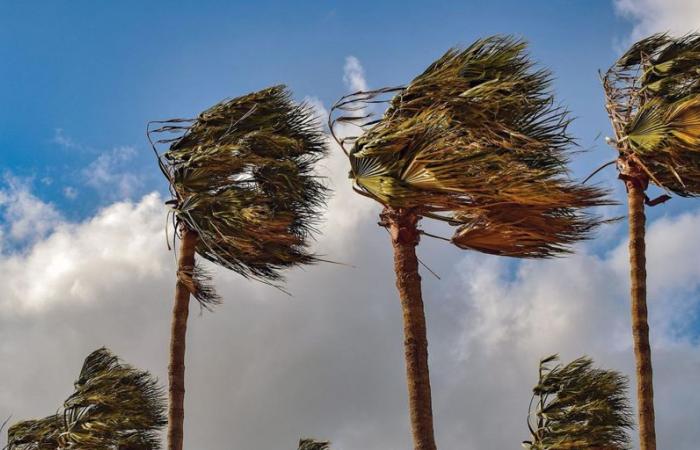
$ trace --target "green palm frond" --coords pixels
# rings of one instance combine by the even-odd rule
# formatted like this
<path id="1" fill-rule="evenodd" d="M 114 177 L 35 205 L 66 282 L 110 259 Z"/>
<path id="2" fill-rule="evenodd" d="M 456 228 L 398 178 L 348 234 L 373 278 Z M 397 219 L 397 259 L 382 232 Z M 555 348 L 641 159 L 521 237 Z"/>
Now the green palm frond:
<path id="1" fill-rule="evenodd" d="M 85 361 L 79 377 L 75 384 L 75 391 L 64 403 L 62 411 L 45 419 L 24 421 L 10 427 L 8 431 L 8 449 L 25 450 L 66 448 L 108 450 L 126 449 L 135 450 L 152 450 L 160 447 L 159 431 L 166 423 L 164 399 L 163 393 L 157 382 L 148 372 L 139 370 L 123 363 L 107 349 L 101 348 L 89 355 Z"/>
<path id="2" fill-rule="evenodd" d="M 594 368 L 592 360 L 586 357 L 580 358 L 566 365 L 555 364 L 559 357 L 555 355 L 544 359 L 540 363 L 538 384 L 533 388 L 533 399 L 530 405 L 528 424 L 531 434 L 530 440 L 523 442 L 523 447 L 530 450 L 578 450 L 591 449 L 621 450 L 630 448 L 630 438 L 628 432 L 634 426 L 627 393 L 627 378 L 614 371 Z"/>
<path id="3" fill-rule="evenodd" d="M 13 425 L 8 430 L 8 439 L 7 450 L 55 450 L 60 447 L 58 441 L 63 423 L 62 418 L 57 414 L 40 419 L 23 421 Z"/>
<path id="4" fill-rule="evenodd" d="M 161 167 L 169 181 L 174 199 L 170 202 L 178 222 L 199 234 L 197 253 L 206 259 L 245 276 L 268 281 L 281 280 L 279 270 L 291 266 L 316 262 L 318 258 L 309 251 L 309 239 L 319 218 L 319 209 L 325 202 L 327 190 L 314 173 L 314 164 L 326 154 L 325 140 L 309 106 L 293 104 L 285 86 L 276 86 L 217 104 L 204 112 L 194 121 L 177 120 L 162 122 L 160 128 L 149 132 L 149 136 L 171 132 L 180 133 L 178 137 L 170 139 L 162 138 L 155 143 L 171 144 L 169 150 L 160 157 Z M 195 288 L 195 297 L 205 304 L 212 297 Z"/>
<path id="5" fill-rule="evenodd" d="M 301 439 L 298 446 L 298 450 L 329 450 L 330 443 L 325 441 L 318 441 L 311 439 Z"/>
<path id="6" fill-rule="evenodd" d="M 645 170 L 651 181 L 663 188 L 682 196 L 695 196 L 700 194 L 700 34 L 694 33 L 682 37 L 674 38 L 664 34 L 653 35 L 634 44 L 603 77 L 608 103 L 608 107 L 618 138 L 618 146 L 621 153 L 630 155 Z"/>
<path id="7" fill-rule="evenodd" d="M 354 122 L 366 131 L 360 136 L 338 140 L 349 156 L 352 177 L 358 191 L 389 207 L 415 209 L 419 215 L 445 221 L 457 228 L 451 240 L 457 246 L 502 255 L 520 257 L 546 257 L 566 252 L 571 244 L 587 237 L 600 220 L 584 212 L 586 208 L 610 203 L 602 190 L 570 181 L 566 168 L 572 141 L 566 130 L 570 120 L 566 110 L 556 105 L 550 90 L 551 77 L 548 71 L 536 69 L 526 52 L 526 43 L 510 37 L 497 36 L 478 41 L 464 50 L 449 50 L 404 88 L 390 88 L 346 96 L 335 105 L 333 112 L 344 111 L 347 115 L 331 121 L 331 125 Z M 366 113 L 376 102 L 388 102 L 388 108 L 378 121 Z"/>

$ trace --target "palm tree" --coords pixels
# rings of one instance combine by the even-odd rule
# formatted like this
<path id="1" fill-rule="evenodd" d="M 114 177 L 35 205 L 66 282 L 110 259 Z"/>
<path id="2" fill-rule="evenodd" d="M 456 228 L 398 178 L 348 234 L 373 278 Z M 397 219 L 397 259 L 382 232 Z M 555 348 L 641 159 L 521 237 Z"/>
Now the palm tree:
<path id="1" fill-rule="evenodd" d="M 326 154 L 325 140 L 308 106 L 294 104 L 285 86 L 276 86 L 217 104 L 190 121 L 179 119 L 162 122 L 160 128 L 148 132 L 150 141 L 152 133 L 180 132 L 179 137 L 158 140 L 154 144 L 170 143 L 169 150 L 157 159 L 168 181 L 173 198 L 169 201 L 180 236 L 180 249 L 171 332 L 169 374 L 168 450 L 182 450 L 184 413 L 184 372 L 185 342 L 190 294 L 205 308 L 218 302 L 219 298 L 208 284 L 209 278 L 195 263 L 195 252 L 203 258 L 246 277 L 273 284 L 281 280 L 280 269 L 319 261 L 308 249 L 308 241 L 328 192 L 313 173 L 315 163 Z"/>
<path id="2" fill-rule="evenodd" d="M 637 393 L 641 450 L 656 450 L 654 416 L 652 370 L 646 297 L 645 225 L 645 204 L 652 206 L 670 199 L 666 194 L 651 201 L 645 193 L 650 181 L 669 192 L 682 196 L 694 196 L 700 194 L 700 74 L 697 69 L 700 64 L 700 34 L 691 34 L 677 39 L 664 34 L 657 34 L 635 43 L 602 77 L 606 100 L 606 106 L 616 137 L 610 141 L 618 151 L 617 166 L 627 191 L 629 220 L 631 280 L 631 306 L 634 349 L 636 361 Z"/>
<path id="3" fill-rule="evenodd" d="M 451 49 L 406 86 L 351 94 L 336 102 L 329 120 L 331 130 L 340 123 L 356 124 L 366 131 L 360 137 L 335 138 L 349 157 L 355 191 L 384 205 L 380 225 L 389 230 L 394 252 L 394 264 L 403 313 L 409 404 L 415 450 L 435 450 L 428 365 L 426 327 L 415 246 L 422 235 L 433 236 L 417 228 L 421 218 L 435 219 L 455 227 L 454 235 L 448 241 L 459 247 L 491 254 L 523 258 L 546 258 L 568 252 L 570 244 L 585 238 L 600 221 L 583 210 L 589 207 L 606 204 L 603 191 L 572 182 L 566 177 L 567 150 L 572 141 L 566 131 L 569 120 L 566 110 L 554 105 L 548 70 L 535 70 L 526 52 L 526 43 L 509 37 L 495 36 L 476 42 L 464 50 Z M 382 100 L 390 103 L 380 120 L 373 119 L 371 109 Z"/>
<path id="4" fill-rule="evenodd" d="M 523 447 L 529 450 L 566 450 L 575 449 L 622 450 L 630 448 L 630 438 L 627 430 L 633 428 L 633 420 L 627 394 L 627 379 L 616 371 L 593 368 L 593 363 L 590 358 L 582 357 L 566 365 L 557 364 L 553 366 L 551 364 L 559 359 L 556 354 L 540 361 L 538 383 L 533 389 L 533 395 L 529 405 L 528 425 L 531 435 L 530 440 L 523 442 Z"/>
<path id="5" fill-rule="evenodd" d="M 105 347 L 93 352 L 86 358 L 78 379 L 75 383 L 75 392 L 64 402 L 62 410 L 42 419 L 19 422 L 8 429 L 8 450 L 53 450 L 61 448 L 103 450 L 152 450 L 160 448 L 159 430 L 166 425 L 164 395 L 156 380 L 148 372 L 139 370 L 123 363 Z"/>

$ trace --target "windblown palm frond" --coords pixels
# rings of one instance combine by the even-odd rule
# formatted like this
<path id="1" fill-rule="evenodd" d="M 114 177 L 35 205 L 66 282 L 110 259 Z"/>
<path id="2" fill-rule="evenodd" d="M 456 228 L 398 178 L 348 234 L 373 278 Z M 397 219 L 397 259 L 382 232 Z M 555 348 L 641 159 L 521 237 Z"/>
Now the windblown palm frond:
<path id="1" fill-rule="evenodd" d="M 496 36 L 478 41 L 464 50 L 451 49 L 405 87 L 357 93 L 344 97 L 334 106 L 334 111 L 349 111 L 348 115 L 335 118 L 330 124 L 354 123 L 367 130 L 360 137 L 338 140 L 347 152 L 351 163 L 351 176 L 359 192 L 389 207 L 415 209 L 418 215 L 444 221 L 457 228 L 451 240 L 455 245 L 494 254 L 518 257 L 547 257 L 566 252 L 570 244 L 587 237 L 600 220 L 585 212 L 586 208 L 609 203 L 603 190 L 571 182 L 566 167 L 571 139 L 566 130 L 569 120 L 567 111 L 555 105 L 550 89 L 551 76 L 548 71 L 535 69 L 526 52 L 526 43 L 509 37 Z M 390 104 L 380 120 L 375 120 L 361 108 L 383 100 Z"/>
<path id="2" fill-rule="evenodd" d="M 619 151 L 635 160 L 652 182 L 681 196 L 695 196 L 700 194 L 700 34 L 695 33 L 678 38 L 673 38 L 664 34 L 653 35 L 634 44 L 603 77 L 609 112 L 616 132 Z"/>
<path id="3" fill-rule="evenodd" d="M 301 439 L 298 446 L 298 450 L 329 450 L 330 443 L 325 441 L 318 441 L 311 439 Z"/>
<path id="4" fill-rule="evenodd" d="M 155 142 L 171 144 L 169 150 L 160 157 L 161 167 L 169 181 L 174 199 L 170 203 L 178 222 L 198 233 L 197 253 L 206 259 L 247 277 L 270 281 L 280 280 L 279 270 L 290 266 L 316 262 L 317 258 L 308 251 L 308 241 L 328 192 L 313 171 L 314 164 L 327 153 L 324 139 L 309 106 L 293 104 L 285 86 L 276 86 L 217 104 L 204 112 L 194 121 L 175 120 L 163 122 L 161 127 L 148 133 L 178 132 L 182 135 L 172 139 L 161 139 Z M 205 289 L 206 283 L 195 273 L 192 292 L 199 301 L 205 303 L 216 299 L 213 291 Z"/>
<path id="5" fill-rule="evenodd" d="M 563 366 L 559 364 L 550 365 L 559 359 L 554 355 L 540 361 L 538 384 L 533 388 L 533 399 L 530 405 L 528 424 L 531 434 L 531 440 L 523 442 L 523 447 L 532 450 L 581 450 L 590 449 L 621 450 L 630 448 L 629 429 L 633 428 L 633 422 L 627 394 L 627 381 L 625 377 L 614 371 L 593 368 L 592 359 L 583 357 Z"/>
<path id="6" fill-rule="evenodd" d="M 8 430 L 8 439 L 7 450 L 55 450 L 59 448 L 58 440 L 63 426 L 63 421 L 59 414 L 55 414 L 41 419 L 23 421 L 13 425 Z"/>
<path id="7" fill-rule="evenodd" d="M 156 380 L 147 372 L 136 369 L 123 363 L 107 349 L 101 348 L 87 357 L 75 386 L 75 392 L 65 401 L 61 412 L 43 419 L 24 421 L 10 427 L 8 431 L 8 450 L 23 450 L 56 449 L 61 448 L 103 450 L 152 450 L 160 447 L 159 429 L 166 425 L 164 395 Z"/>

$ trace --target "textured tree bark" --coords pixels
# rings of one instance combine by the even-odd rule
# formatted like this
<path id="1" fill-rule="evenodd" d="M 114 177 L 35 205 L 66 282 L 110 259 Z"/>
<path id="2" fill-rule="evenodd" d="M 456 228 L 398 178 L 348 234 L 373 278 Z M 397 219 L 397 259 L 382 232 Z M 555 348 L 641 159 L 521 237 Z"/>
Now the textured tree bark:
<path id="1" fill-rule="evenodd" d="M 183 442 L 184 408 L 185 384 L 184 382 L 185 368 L 186 333 L 189 310 L 190 291 L 181 278 L 191 276 L 195 262 L 195 252 L 198 236 L 196 232 L 189 230 L 183 230 L 180 246 L 180 254 L 178 260 L 178 272 L 171 326 L 170 357 L 168 370 L 169 382 L 168 429 L 168 450 L 183 450 Z"/>
<path id="2" fill-rule="evenodd" d="M 417 225 L 419 218 L 411 209 L 394 209 L 386 207 L 381 216 L 383 225 L 387 226 L 391 234 L 394 252 L 394 261 L 396 276 L 396 284 L 401 301 L 404 329 L 404 345 L 411 425 L 415 450 L 436 450 L 434 435 L 428 361 L 426 324 L 421 289 L 421 278 L 418 272 L 418 262 L 415 249 L 419 241 Z"/>
<path id="3" fill-rule="evenodd" d="M 656 450 L 655 421 L 653 398 L 652 370 L 646 297 L 645 221 L 644 184 L 632 181 L 627 181 L 628 199 L 629 229 L 629 244 L 631 275 L 631 308 L 633 339 L 636 367 L 638 412 L 640 443 L 640 450 Z"/>

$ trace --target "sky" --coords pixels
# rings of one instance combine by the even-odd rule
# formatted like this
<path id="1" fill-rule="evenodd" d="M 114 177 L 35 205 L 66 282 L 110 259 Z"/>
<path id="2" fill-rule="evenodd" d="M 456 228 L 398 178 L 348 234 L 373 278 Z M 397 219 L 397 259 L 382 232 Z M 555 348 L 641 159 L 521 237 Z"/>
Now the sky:
<path id="1" fill-rule="evenodd" d="M 300 2 L 269 1 L 119 2 L 68 1 L 20 2 L 0 0 L 0 267 L 5 279 L 0 301 L 0 421 L 12 414 L 12 421 L 52 414 L 69 393 L 85 356 L 104 344 L 127 361 L 166 380 L 167 350 L 175 261 L 165 239 L 167 187 L 144 135 L 147 121 L 192 116 L 219 100 L 280 83 L 288 84 L 297 100 L 311 102 L 321 115 L 348 90 L 404 84 L 449 48 L 495 33 L 511 33 L 528 40 L 532 57 L 554 72 L 556 96 L 577 118 L 571 129 L 584 152 L 573 160 L 572 177 L 581 178 L 615 155 L 602 138 L 610 133 L 597 71 L 608 67 L 629 42 L 656 31 L 686 32 L 700 27 L 700 3 L 694 0 L 640 0 Z M 201 450 L 293 448 L 300 435 L 329 439 L 337 450 L 396 450 L 410 448 L 400 314 L 386 233 L 377 226 L 378 205 L 351 192 L 344 155 L 335 147 L 320 169 L 335 191 L 315 246 L 318 252 L 347 265 L 322 264 L 286 273 L 291 296 L 214 268 L 217 289 L 225 301 L 211 313 L 192 314 L 188 336 L 185 447 Z M 539 358 L 558 352 L 565 361 L 588 354 L 601 366 L 633 374 L 625 221 L 600 229 L 596 239 L 576 247 L 574 256 L 550 261 L 519 261 L 461 251 L 442 242 L 423 239 L 418 254 L 442 279 L 423 271 L 437 443 L 444 449 L 517 449 L 528 436 L 525 418 Z M 659 449 L 697 450 L 700 370 L 700 241 L 694 238 L 700 226 L 700 203 L 676 198 L 649 211 L 648 254 L 650 324 L 654 363 Z M 612 168 L 595 178 L 622 203 L 625 194 Z M 608 217 L 625 214 L 623 206 L 598 211 Z"/>

